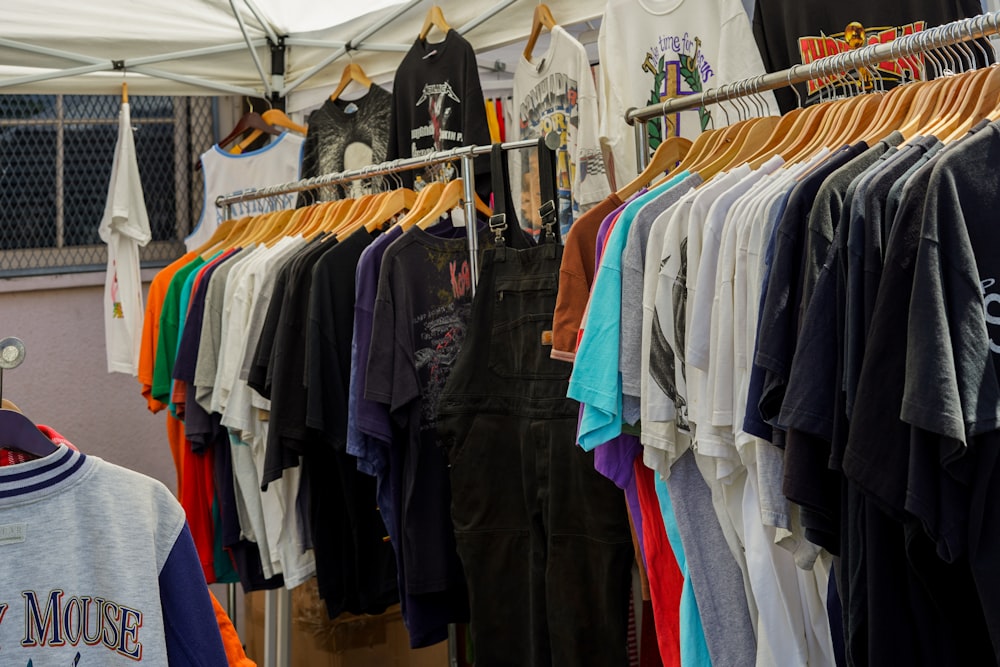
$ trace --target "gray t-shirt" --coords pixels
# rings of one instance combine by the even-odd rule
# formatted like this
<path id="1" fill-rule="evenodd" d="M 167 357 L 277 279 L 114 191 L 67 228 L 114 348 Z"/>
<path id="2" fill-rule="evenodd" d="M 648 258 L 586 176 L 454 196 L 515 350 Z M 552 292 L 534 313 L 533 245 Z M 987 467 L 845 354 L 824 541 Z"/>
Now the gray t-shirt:
<path id="1" fill-rule="evenodd" d="M 623 386 L 623 419 L 625 423 L 634 424 L 640 420 L 642 321 L 643 282 L 647 243 L 653 223 L 662 212 L 679 200 L 681 196 L 702 183 L 702 178 L 696 174 L 692 174 L 647 204 L 639 211 L 630 228 L 622 258 L 622 289 L 620 349 L 620 368 Z"/>

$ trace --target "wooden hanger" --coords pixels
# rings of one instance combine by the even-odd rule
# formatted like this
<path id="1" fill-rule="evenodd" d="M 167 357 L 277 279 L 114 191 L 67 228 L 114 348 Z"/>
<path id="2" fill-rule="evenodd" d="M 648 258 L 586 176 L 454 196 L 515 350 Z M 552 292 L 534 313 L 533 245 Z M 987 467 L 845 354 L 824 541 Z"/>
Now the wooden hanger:
<path id="1" fill-rule="evenodd" d="M 377 199 L 381 193 L 376 194 L 366 194 L 354 200 L 354 204 L 348 216 L 335 228 L 326 230 L 333 234 L 339 234 L 351 227 L 365 216 L 372 208 L 376 203 Z"/>
<path id="2" fill-rule="evenodd" d="M 263 120 L 274 127 L 283 127 L 302 136 L 306 136 L 309 129 L 305 126 L 294 122 L 283 110 L 275 108 L 271 108 L 261 114 Z"/>
<path id="3" fill-rule="evenodd" d="M 965 126 L 966 122 L 971 118 L 978 105 L 989 70 L 977 70 L 956 76 L 963 79 L 961 87 L 956 83 L 958 93 L 951 102 L 942 118 L 933 127 L 928 133 L 939 138 L 947 138 Z"/>
<path id="4" fill-rule="evenodd" d="M 0 412 L 0 447 L 20 450 L 41 459 L 58 451 L 58 447 L 43 434 L 32 421 L 19 411 L 3 408 Z"/>
<path id="5" fill-rule="evenodd" d="M 755 153 L 745 160 L 751 164 L 752 168 L 757 169 L 761 165 L 754 163 L 759 159 L 761 164 L 771 157 L 775 154 L 775 150 L 787 136 L 799 115 L 803 113 L 803 109 L 800 106 L 779 117 L 778 123 L 774 128 L 770 137 L 759 147 Z"/>
<path id="6" fill-rule="evenodd" d="M 397 223 L 404 232 L 414 226 L 434 204 L 436 200 L 440 197 L 445 186 L 442 182 L 434 181 L 425 185 L 418 193 L 417 198 L 409 212 Z"/>
<path id="7" fill-rule="evenodd" d="M 464 181 L 460 178 L 448 182 L 432 206 L 415 225 L 425 230 L 436 224 L 444 214 L 453 209 L 463 206 Z M 481 214 L 487 217 L 492 215 L 492 211 L 475 194 L 475 208 Z M 476 224 L 472 220 L 466 224 Z"/>
<path id="8" fill-rule="evenodd" d="M 250 130 L 258 130 L 265 134 L 274 135 L 280 134 L 280 131 L 271 125 L 264 121 L 260 114 L 252 111 L 249 111 L 240 118 L 231 132 L 218 143 L 219 148 L 224 148 L 244 133 Z"/>
<path id="9" fill-rule="evenodd" d="M 691 149 L 693 145 L 691 141 L 682 137 L 672 136 L 661 142 L 654 152 L 646 168 L 635 178 L 616 192 L 616 196 L 622 201 L 627 200 L 642 188 L 666 172 L 673 170 L 676 164 L 682 161 Z"/>
<path id="10" fill-rule="evenodd" d="M 426 16 L 424 23 L 418 36 L 421 41 L 426 39 L 432 27 L 437 27 L 445 36 L 451 29 L 445 18 L 440 6 L 435 5 L 430 8 Z"/>
<path id="11" fill-rule="evenodd" d="M 365 229 L 371 233 L 375 231 L 382 225 L 401 213 L 412 209 L 418 196 L 412 189 L 404 187 L 388 192 L 382 201 L 378 209 L 363 222 Z"/>
<path id="12" fill-rule="evenodd" d="M 996 120 L 996 115 L 1000 110 L 1000 67 L 995 65 L 986 69 L 976 106 L 970 114 L 965 123 L 958 127 L 949 135 L 940 139 L 945 143 L 956 141 L 965 135 L 971 128 L 984 119 Z"/>
<path id="13" fill-rule="evenodd" d="M 906 116 L 918 90 L 928 82 L 920 81 L 897 86 L 883 96 L 880 108 L 881 112 L 863 139 L 868 145 L 873 145 L 901 126 Z"/>
<path id="14" fill-rule="evenodd" d="M 745 135 L 742 145 L 727 165 L 727 169 L 739 166 L 747 162 L 758 153 L 772 138 L 777 127 L 781 124 L 782 118 L 777 116 L 763 116 L 755 123 Z"/>
<path id="15" fill-rule="evenodd" d="M 881 104 L 881 94 L 867 93 L 851 99 L 855 102 L 846 108 L 839 128 L 833 128 L 825 143 L 833 147 L 856 143 L 872 125 L 876 117 Z"/>
<path id="16" fill-rule="evenodd" d="M 5 409 L 12 410 L 18 412 L 22 412 L 15 403 L 5 398 L 0 400 L 0 408 Z"/>
<path id="17" fill-rule="evenodd" d="M 344 69 L 339 83 L 337 87 L 330 96 L 330 100 L 336 101 L 351 82 L 356 82 L 368 90 L 373 84 L 372 80 L 367 76 L 359 64 L 351 62 Z"/>
<path id="18" fill-rule="evenodd" d="M 538 4 L 535 8 L 532 21 L 532 27 L 523 53 L 524 59 L 531 63 L 531 56 L 534 48 L 543 28 L 551 32 L 555 28 L 557 24 L 553 17 L 549 8 L 544 4 Z"/>
<path id="19" fill-rule="evenodd" d="M 277 128 L 282 127 L 302 136 L 306 136 L 307 132 L 307 127 L 294 122 L 282 110 L 271 108 L 261 114 L 262 119 L 267 123 Z M 258 129 L 254 129 L 250 134 L 229 151 L 234 154 L 240 154 L 254 142 L 263 132 Z"/>
<path id="20" fill-rule="evenodd" d="M 705 154 L 711 153 L 719 142 L 725 128 L 707 130 L 698 135 L 674 171 L 681 172 L 686 170 L 690 172 L 690 167 L 703 158 Z"/>
<path id="21" fill-rule="evenodd" d="M 121 99 L 122 104 L 129 104 L 128 89 L 127 83 L 123 82 L 122 84 Z"/>

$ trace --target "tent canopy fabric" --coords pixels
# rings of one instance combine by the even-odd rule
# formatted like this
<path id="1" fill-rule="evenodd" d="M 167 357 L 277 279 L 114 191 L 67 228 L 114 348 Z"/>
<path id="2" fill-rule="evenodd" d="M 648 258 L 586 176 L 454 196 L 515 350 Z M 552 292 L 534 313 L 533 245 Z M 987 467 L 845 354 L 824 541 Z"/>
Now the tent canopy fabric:
<path id="1" fill-rule="evenodd" d="M 536 0 L 342 0 L 319 3 L 300 0 L 162 0 L 36 0 L 6 7 L 0 38 L 0 93 L 109 94 L 125 79 L 133 94 L 190 95 L 227 94 L 265 96 L 269 91 L 285 97 L 290 109 L 296 108 L 295 95 L 313 89 L 333 89 L 349 57 L 362 66 L 371 78 L 383 78 L 395 68 L 414 41 L 432 4 L 440 5 L 451 27 L 461 31 L 479 53 L 523 40 L 529 33 Z M 547 3 L 558 22 L 568 25 L 599 18 L 606 0 L 552 0 Z M 284 41 L 284 69 L 280 76 L 272 76 L 272 40 Z"/>

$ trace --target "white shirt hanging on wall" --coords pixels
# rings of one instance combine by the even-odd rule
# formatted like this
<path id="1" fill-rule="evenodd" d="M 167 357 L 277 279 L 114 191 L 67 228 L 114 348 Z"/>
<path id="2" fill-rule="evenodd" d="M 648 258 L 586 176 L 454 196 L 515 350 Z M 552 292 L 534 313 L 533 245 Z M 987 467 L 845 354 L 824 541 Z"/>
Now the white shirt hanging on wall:
<path id="1" fill-rule="evenodd" d="M 99 229 L 99 235 L 108 248 L 108 256 L 104 298 L 104 312 L 108 371 L 136 375 L 137 371 L 144 313 L 140 272 L 139 247 L 144 246 L 151 240 L 151 231 L 141 183 L 131 125 L 129 103 L 123 103 L 120 110 L 118 139 L 114 157 L 106 207 Z"/>
<path id="2" fill-rule="evenodd" d="M 602 103 L 601 138 L 606 157 L 613 156 L 616 184 L 619 188 L 637 174 L 634 131 L 623 118 L 629 108 L 661 103 L 669 99 L 717 89 L 722 85 L 763 74 L 764 69 L 747 14 L 739 0 L 608 0 L 599 35 L 599 50 L 603 76 L 601 89 Z M 666 137 L 677 135 L 693 140 L 705 129 L 726 125 L 725 117 L 714 105 L 668 115 L 665 126 L 661 118 L 649 122 L 650 152 Z M 772 92 L 762 94 L 771 113 L 777 115 L 778 111 Z"/>

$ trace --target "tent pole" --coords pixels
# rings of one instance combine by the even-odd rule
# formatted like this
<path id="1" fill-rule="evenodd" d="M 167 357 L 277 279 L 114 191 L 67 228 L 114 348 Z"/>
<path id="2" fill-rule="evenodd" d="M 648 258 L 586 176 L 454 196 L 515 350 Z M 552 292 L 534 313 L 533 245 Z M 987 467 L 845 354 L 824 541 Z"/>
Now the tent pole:
<path id="1" fill-rule="evenodd" d="M 269 39 L 274 43 L 278 43 L 279 38 L 273 27 L 268 22 L 264 20 L 263 14 L 253 1 L 254 0 L 243 0 L 245 4 L 257 20 Z"/>
<path id="2" fill-rule="evenodd" d="M 212 90 L 219 91 L 241 96 L 256 97 L 260 94 L 259 90 L 215 82 L 205 79 L 172 73 L 155 68 L 143 67 L 134 67 L 127 65 L 130 73 L 141 73 L 151 77 L 164 79 Z"/>
<path id="3" fill-rule="evenodd" d="M 205 55 L 211 55 L 242 50 L 247 48 L 246 42 L 236 42 L 231 44 L 189 50 L 172 53 L 168 53 L 127 60 L 127 64 L 129 68 L 136 66 L 152 64 L 167 61 L 172 61 L 199 57 Z M 262 39 L 252 40 L 253 47 L 258 48 L 266 44 L 266 40 Z"/>
<path id="4" fill-rule="evenodd" d="M 96 72 L 103 71 L 111 71 L 112 69 L 110 62 L 91 65 L 84 65 L 79 67 L 63 70 L 55 70 L 42 74 L 31 75 L 9 79 L 0 79 L 0 89 L 38 82 L 51 80 Z"/>
<path id="5" fill-rule="evenodd" d="M 293 37 L 289 37 L 285 39 L 285 44 L 289 46 L 300 46 L 322 48 L 342 48 L 347 46 L 347 42 L 328 41 L 313 39 Z M 360 51 L 408 52 L 412 44 L 367 43 L 356 45 L 352 45 L 352 49 Z"/>
<path id="6" fill-rule="evenodd" d="M 328 65 L 347 53 L 348 49 L 358 48 L 364 40 L 391 23 L 409 9 L 421 3 L 423 0 L 411 0 L 388 15 L 377 21 L 346 45 L 320 62 L 297 79 L 291 82 L 285 89 L 281 91 L 281 95 L 287 97 L 288 93 L 301 85 Z"/>
<path id="7" fill-rule="evenodd" d="M 272 93 L 271 84 L 261 62 L 258 54 L 252 44 L 252 41 L 247 31 L 245 23 L 235 4 L 235 0 L 229 0 L 234 16 L 244 37 L 247 47 L 264 86 L 265 95 L 269 97 Z"/>
<path id="8" fill-rule="evenodd" d="M 464 35 L 490 19 L 514 3 L 517 0 L 505 0 L 498 3 L 479 16 L 473 19 L 458 29 L 459 34 Z"/>

